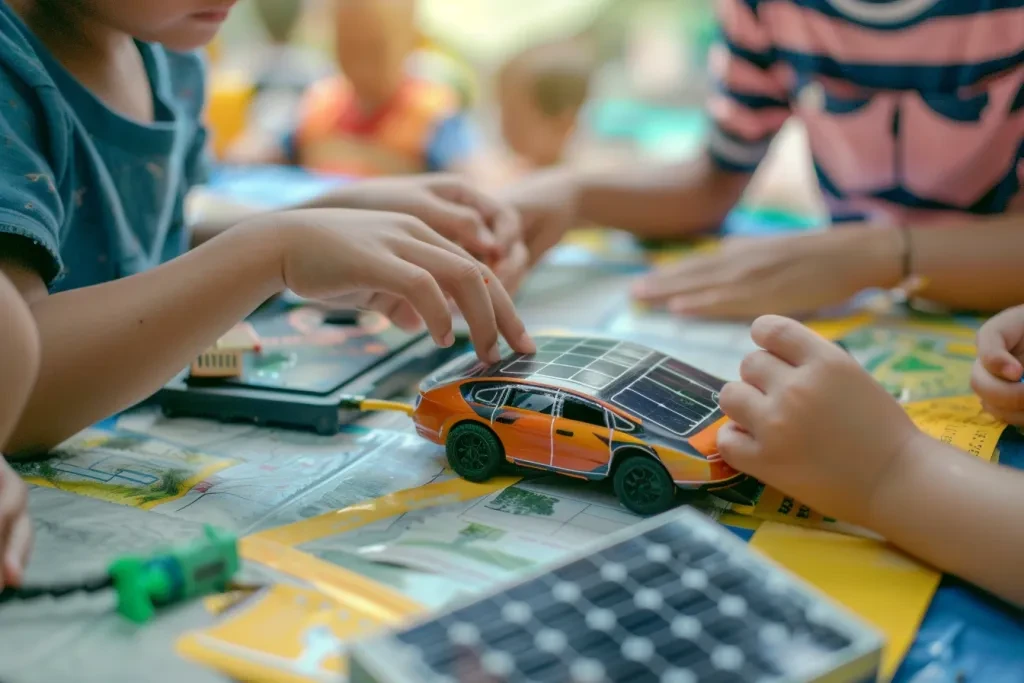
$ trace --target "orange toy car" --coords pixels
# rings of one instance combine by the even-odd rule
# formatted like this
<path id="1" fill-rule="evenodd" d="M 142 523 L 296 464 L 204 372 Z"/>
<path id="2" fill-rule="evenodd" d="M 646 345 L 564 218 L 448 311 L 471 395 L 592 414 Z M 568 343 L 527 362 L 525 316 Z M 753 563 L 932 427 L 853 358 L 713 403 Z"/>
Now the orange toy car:
<path id="1" fill-rule="evenodd" d="M 634 343 L 597 338 L 551 336 L 537 338 L 538 352 L 528 355 L 509 353 L 498 364 L 484 365 L 471 355 L 452 361 L 422 383 L 412 416 L 420 435 L 445 447 L 451 469 L 469 481 L 484 481 L 496 475 L 505 461 L 587 480 L 612 479 L 615 492 L 625 507 L 639 514 L 655 514 L 672 506 L 677 490 L 722 489 L 738 484 L 744 477 L 721 460 L 716 447 L 717 429 L 726 421 L 718 405 L 718 393 L 724 382 L 662 353 Z"/>

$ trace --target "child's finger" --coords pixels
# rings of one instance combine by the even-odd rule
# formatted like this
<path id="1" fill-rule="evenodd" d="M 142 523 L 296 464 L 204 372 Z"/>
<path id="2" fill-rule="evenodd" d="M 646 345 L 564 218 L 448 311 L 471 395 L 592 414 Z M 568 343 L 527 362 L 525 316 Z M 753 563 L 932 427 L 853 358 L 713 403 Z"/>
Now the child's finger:
<path id="1" fill-rule="evenodd" d="M 450 177 L 435 183 L 434 190 L 438 195 L 450 201 L 470 207 L 488 223 L 498 250 L 497 256 L 503 256 L 514 243 L 522 238 L 522 229 L 520 216 L 511 205 L 499 201 L 471 186 L 458 178 Z"/>
<path id="2" fill-rule="evenodd" d="M 1010 353 L 1009 349 L 1014 348 L 1020 340 L 1014 338 L 1013 330 L 1018 324 L 1015 318 L 1005 317 L 1001 313 L 980 328 L 977 337 L 978 357 L 985 369 L 994 376 L 1013 382 L 1020 380 L 1024 369 L 1019 361 Z"/>
<path id="3" fill-rule="evenodd" d="M 497 277 L 485 268 L 485 283 L 488 287 L 499 331 L 508 342 L 512 349 L 520 353 L 535 353 L 537 349 L 523 322 L 517 312 L 511 296 Z"/>
<path id="4" fill-rule="evenodd" d="M 5 557 L 11 538 L 13 528 L 19 517 L 24 515 L 27 499 L 27 488 L 21 480 L 9 469 L 0 480 L 0 551 Z"/>
<path id="5" fill-rule="evenodd" d="M 763 350 L 759 350 L 746 355 L 739 366 L 740 379 L 767 394 L 774 390 L 784 379 L 787 373 L 795 369 L 769 352 Z"/>
<path id="6" fill-rule="evenodd" d="M 417 242 L 408 244 L 403 253 L 409 260 L 430 272 L 445 291 L 451 294 L 468 325 L 473 344 L 481 361 L 496 362 L 502 358 L 498 346 L 498 324 L 495 307 L 483 274 L 482 267 L 478 262 L 470 258 L 463 258 L 446 250 L 431 245 Z"/>
<path id="7" fill-rule="evenodd" d="M 667 306 L 669 311 L 677 315 L 739 319 L 750 317 L 763 308 L 758 297 L 757 291 L 748 283 L 736 282 L 722 285 L 712 289 L 670 299 Z"/>
<path id="8" fill-rule="evenodd" d="M 392 294 L 383 292 L 377 292 L 366 302 L 365 307 L 383 315 L 402 330 L 408 332 L 415 332 L 422 328 L 423 320 L 408 301 Z"/>
<path id="9" fill-rule="evenodd" d="M 816 333 L 792 319 L 774 315 L 765 315 L 756 319 L 751 328 L 751 338 L 757 345 L 793 366 L 798 366 L 806 363 L 823 351 L 836 351 L 831 344 Z"/>
<path id="10" fill-rule="evenodd" d="M 649 303 L 663 302 L 680 295 L 693 295 L 703 291 L 721 286 L 732 279 L 732 275 L 726 268 L 718 254 L 685 257 L 679 262 L 659 269 L 637 281 L 632 289 L 632 295 L 638 300 Z"/>
<path id="11" fill-rule="evenodd" d="M 430 195 L 428 203 L 424 208 L 422 217 L 427 225 L 445 237 L 465 247 L 473 252 L 490 255 L 497 251 L 497 243 L 494 236 L 482 217 L 473 209 Z"/>
<path id="12" fill-rule="evenodd" d="M 726 423 L 719 430 L 717 434 L 717 444 L 719 452 L 725 462 L 740 472 L 749 473 L 753 469 L 758 469 L 759 446 L 751 434 L 742 430 L 736 423 Z"/>
<path id="13" fill-rule="evenodd" d="M 435 343 L 446 348 L 454 343 L 451 312 L 441 288 L 430 271 L 418 265 L 394 257 L 382 270 L 383 279 L 379 288 L 387 292 L 400 295 L 409 302 L 423 320 Z"/>
<path id="14" fill-rule="evenodd" d="M 33 537 L 31 520 L 27 514 L 22 514 L 14 523 L 3 558 L 3 572 L 6 585 L 17 586 L 21 584 L 31 550 Z"/>
<path id="15" fill-rule="evenodd" d="M 983 400 L 982 399 L 981 405 L 984 412 L 988 413 L 997 419 L 1007 424 L 1017 426 L 1024 426 L 1024 410 L 1006 411 L 1000 409 Z"/>
<path id="16" fill-rule="evenodd" d="M 719 393 L 719 404 L 725 415 L 740 426 L 744 431 L 757 435 L 759 427 L 768 408 L 768 399 L 763 393 L 753 386 L 742 382 L 728 382 Z"/>
<path id="17" fill-rule="evenodd" d="M 495 269 L 495 274 L 504 285 L 510 295 L 514 295 L 520 286 L 528 268 L 530 254 L 524 243 L 516 242 L 508 251 L 504 259 L 498 263 Z"/>
<path id="18" fill-rule="evenodd" d="M 1009 412 L 1024 411 L 1024 384 L 1015 382 L 1011 383 L 997 377 L 988 372 L 979 360 L 972 368 L 970 383 L 973 390 L 984 402 L 1003 412 Z"/>

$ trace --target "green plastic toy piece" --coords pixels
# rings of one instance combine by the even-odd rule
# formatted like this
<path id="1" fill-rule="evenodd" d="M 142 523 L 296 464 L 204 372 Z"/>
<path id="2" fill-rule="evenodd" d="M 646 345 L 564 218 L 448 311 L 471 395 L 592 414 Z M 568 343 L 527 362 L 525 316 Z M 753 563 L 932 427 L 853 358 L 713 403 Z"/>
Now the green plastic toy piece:
<path id="1" fill-rule="evenodd" d="M 158 608 L 214 593 L 226 591 L 240 566 L 236 536 L 207 526 L 205 530 L 205 537 L 186 546 L 161 550 L 148 557 L 124 556 L 114 561 L 109 569 L 118 599 L 118 612 L 133 622 L 144 623 L 154 616 Z"/>

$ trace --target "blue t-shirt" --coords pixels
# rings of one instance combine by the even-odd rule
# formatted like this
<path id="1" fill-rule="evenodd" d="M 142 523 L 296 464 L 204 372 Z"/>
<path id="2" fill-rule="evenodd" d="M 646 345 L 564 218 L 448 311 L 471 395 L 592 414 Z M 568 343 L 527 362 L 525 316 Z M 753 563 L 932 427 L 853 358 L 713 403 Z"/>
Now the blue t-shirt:
<path id="1" fill-rule="evenodd" d="M 184 198 L 191 185 L 201 182 L 205 172 L 205 131 L 200 120 L 205 90 L 203 63 L 198 55 L 174 53 L 158 45 L 137 42 L 150 81 L 154 102 L 154 122 L 143 124 L 112 111 L 65 70 L 16 15 L 0 0 L 0 256 L 24 257 L 27 252 L 52 291 L 88 286 L 138 273 L 182 254 L 189 246 L 184 217 Z"/>

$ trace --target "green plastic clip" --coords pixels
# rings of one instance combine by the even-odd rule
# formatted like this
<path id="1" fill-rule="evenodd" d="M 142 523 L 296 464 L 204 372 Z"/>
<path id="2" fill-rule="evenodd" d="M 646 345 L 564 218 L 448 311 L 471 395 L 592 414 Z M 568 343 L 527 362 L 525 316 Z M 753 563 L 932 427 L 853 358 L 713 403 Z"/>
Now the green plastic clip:
<path id="1" fill-rule="evenodd" d="M 226 591 L 240 566 L 237 539 L 234 535 L 206 526 L 204 537 L 185 546 L 160 550 L 148 557 L 124 556 L 114 561 L 109 568 L 118 600 L 118 612 L 135 623 L 145 623 L 155 615 L 156 609 L 206 595 Z"/>

